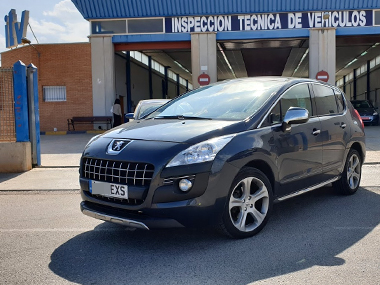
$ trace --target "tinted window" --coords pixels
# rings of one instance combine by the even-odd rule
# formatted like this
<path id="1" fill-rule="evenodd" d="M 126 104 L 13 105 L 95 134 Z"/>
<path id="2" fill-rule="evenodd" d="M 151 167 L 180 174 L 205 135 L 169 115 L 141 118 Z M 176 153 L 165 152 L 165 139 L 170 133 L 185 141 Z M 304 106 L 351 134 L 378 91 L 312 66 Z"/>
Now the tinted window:
<path id="1" fill-rule="evenodd" d="M 309 90 L 307 84 L 302 84 L 297 86 L 293 87 L 287 91 L 285 93 L 281 99 L 272 110 L 269 115 L 266 121 L 268 123 L 264 123 L 263 126 L 271 125 L 281 123 L 287 111 L 291 107 L 299 107 L 307 109 L 309 111 L 309 115 L 312 116 L 312 108 Z"/>
<path id="2" fill-rule="evenodd" d="M 310 96 L 309 89 L 307 85 L 308 84 L 303 84 L 293 87 L 284 94 L 281 100 L 281 118 L 283 119 L 287 111 L 290 107 L 299 107 L 307 109 L 309 111 L 309 115 L 312 116 L 312 109 Z"/>
<path id="3" fill-rule="evenodd" d="M 340 91 L 336 90 L 334 90 L 334 92 L 335 94 L 338 107 L 338 113 L 342 113 L 344 111 L 345 107 L 343 96 L 343 95 Z"/>
<path id="4" fill-rule="evenodd" d="M 337 103 L 333 89 L 329 87 L 316 84 L 312 86 L 315 94 L 315 98 L 317 111 L 317 115 L 327 115 L 334 114 L 338 113 Z"/>
<path id="5" fill-rule="evenodd" d="M 113 21 L 95 21 L 91 22 L 92 26 L 92 34 L 109 34 L 126 33 L 126 21 L 124 20 L 115 20 Z"/>
<path id="6" fill-rule="evenodd" d="M 162 33 L 163 31 L 163 20 L 161 19 L 129 19 L 128 22 L 128 33 Z"/>

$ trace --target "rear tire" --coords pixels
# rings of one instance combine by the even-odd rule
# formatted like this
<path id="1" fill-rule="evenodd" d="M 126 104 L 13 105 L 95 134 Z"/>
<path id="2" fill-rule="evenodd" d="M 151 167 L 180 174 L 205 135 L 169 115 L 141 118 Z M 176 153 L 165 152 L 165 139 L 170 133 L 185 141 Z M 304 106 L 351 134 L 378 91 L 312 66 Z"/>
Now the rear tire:
<path id="1" fill-rule="evenodd" d="M 272 208 L 273 200 L 272 188 L 270 182 L 263 172 L 255 168 L 247 167 L 239 171 L 232 184 L 227 198 L 227 202 L 223 213 L 222 222 L 219 228 L 227 235 L 234 238 L 245 238 L 250 237 L 260 232 L 267 222 Z"/>
<path id="2" fill-rule="evenodd" d="M 349 152 L 341 178 L 337 181 L 333 183 L 333 187 L 341 194 L 346 195 L 351 195 L 355 193 L 358 189 L 360 184 L 362 169 L 362 160 L 360 154 L 355 149 L 351 149 Z"/>

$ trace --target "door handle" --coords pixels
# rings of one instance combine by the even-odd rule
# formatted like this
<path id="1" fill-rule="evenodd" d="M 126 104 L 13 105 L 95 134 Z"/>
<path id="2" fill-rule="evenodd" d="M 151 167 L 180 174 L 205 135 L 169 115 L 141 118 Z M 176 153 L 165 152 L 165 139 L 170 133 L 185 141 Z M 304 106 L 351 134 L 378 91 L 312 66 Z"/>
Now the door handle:
<path id="1" fill-rule="evenodd" d="M 317 129 L 313 129 L 312 135 L 313 134 L 315 136 L 319 135 L 321 131 Z"/>
<path id="2" fill-rule="evenodd" d="M 341 123 L 340 127 L 343 129 L 346 128 L 346 124 L 345 123 Z"/>

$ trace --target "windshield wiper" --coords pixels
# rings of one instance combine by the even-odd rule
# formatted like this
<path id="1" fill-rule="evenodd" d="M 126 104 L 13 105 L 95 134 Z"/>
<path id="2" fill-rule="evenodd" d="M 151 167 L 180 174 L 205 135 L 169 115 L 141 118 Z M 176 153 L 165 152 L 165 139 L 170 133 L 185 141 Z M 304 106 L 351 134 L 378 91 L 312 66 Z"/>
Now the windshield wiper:
<path id="1" fill-rule="evenodd" d="M 199 117 L 187 116 L 180 115 L 176 115 L 174 116 L 157 116 L 153 118 L 158 119 L 176 119 L 183 120 L 187 119 L 192 120 L 213 120 L 210 118 Z"/>

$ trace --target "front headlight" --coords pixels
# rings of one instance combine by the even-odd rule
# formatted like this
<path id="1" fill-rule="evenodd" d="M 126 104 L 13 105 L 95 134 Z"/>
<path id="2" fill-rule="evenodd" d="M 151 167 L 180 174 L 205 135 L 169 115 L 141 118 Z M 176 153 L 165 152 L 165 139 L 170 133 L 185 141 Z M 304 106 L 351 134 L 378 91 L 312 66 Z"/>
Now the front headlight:
<path id="1" fill-rule="evenodd" d="M 214 160 L 218 152 L 229 142 L 230 142 L 235 135 L 228 135 L 208 140 L 197 144 L 190 147 L 176 155 L 169 163 L 166 167 L 170 167 L 182 165 L 186 165 L 205 162 Z"/>
<path id="2" fill-rule="evenodd" d="M 93 141 L 94 141 L 101 135 L 99 134 L 91 138 L 87 144 L 86 143 L 85 149 L 87 149 Z"/>
<path id="3" fill-rule="evenodd" d="M 374 112 L 373 115 L 374 116 L 378 115 L 378 112 Z"/>

